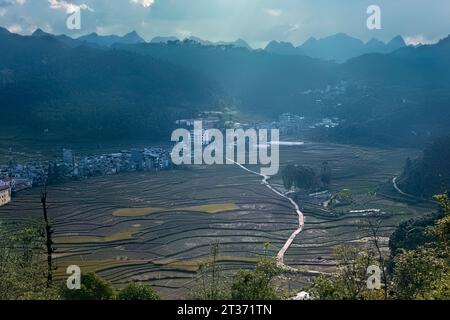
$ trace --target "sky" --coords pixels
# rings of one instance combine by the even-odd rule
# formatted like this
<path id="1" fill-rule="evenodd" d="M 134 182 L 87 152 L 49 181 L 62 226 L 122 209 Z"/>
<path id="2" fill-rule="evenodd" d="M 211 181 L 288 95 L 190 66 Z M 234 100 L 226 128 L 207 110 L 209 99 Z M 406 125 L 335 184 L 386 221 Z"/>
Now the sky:
<path id="1" fill-rule="evenodd" d="M 175 36 L 182 39 L 190 36 L 194 36 L 213 41 L 230 41 L 242 38 L 256 48 L 263 47 L 272 40 L 293 42 L 297 46 L 311 37 L 321 38 L 338 33 L 343 32 L 366 41 L 375 38 L 386 41 L 398 35 L 404 36 L 408 43 L 432 43 L 450 34 L 450 0 L 445 0 L 0 0 L 0 25 L 15 33 L 30 34 L 38 27 L 47 32 L 75 37 L 94 32 L 102 35 L 111 34 L 123 35 L 135 29 L 144 39 L 149 40 L 156 36 Z M 371 5 L 378 5 L 381 10 L 381 30 L 368 30 L 366 23 L 368 17 L 367 8 Z M 67 17 L 79 7 L 81 14 L 81 30 L 69 30 L 66 26 Z"/>

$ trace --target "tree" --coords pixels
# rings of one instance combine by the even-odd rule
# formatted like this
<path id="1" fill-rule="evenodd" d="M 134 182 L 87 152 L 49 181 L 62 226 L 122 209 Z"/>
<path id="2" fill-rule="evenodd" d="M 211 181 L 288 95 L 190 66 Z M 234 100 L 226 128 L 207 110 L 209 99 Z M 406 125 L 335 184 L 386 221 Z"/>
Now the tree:
<path id="1" fill-rule="evenodd" d="M 447 215 L 450 215 L 450 199 L 449 194 L 442 194 L 434 197 L 438 202 L 440 206 L 442 211 Z"/>
<path id="2" fill-rule="evenodd" d="M 427 228 L 434 225 L 436 221 L 443 217 L 443 213 L 434 213 L 418 219 L 412 219 L 401 223 L 390 237 L 389 246 L 392 258 L 406 250 L 413 250 L 419 247 L 436 240 L 434 236 L 426 232 Z"/>
<path id="3" fill-rule="evenodd" d="M 211 245 L 210 253 L 210 257 L 207 262 L 200 266 L 199 271 L 197 278 L 197 286 L 193 294 L 193 298 L 196 300 L 223 300 L 229 298 L 227 290 L 228 285 L 222 275 L 222 269 L 218 262 L 220 250 L 220 244 L 217 242 Z"/>
<path id="4" fill-rule="evenodd" d="M 307 166 L 300 166 L 288 165 L 283 169 L 282 174 L 283 184 L 286 189 L 291 189 L 294 185 L 296 188 L 310 190 L 314 189 L 318 185 L 317 181 L 317 177 L 315 171 L 311 167 Z"/>
<path id="5" fill-rule="evenodd" d="M 441 195 L 434 197 L 440 204 L 443 217 L 436 221 L 433 226 L 426 227 L 425 231 L 422 232 L 428 241 L 418 246 L 412 250 L 397 250 L 394 260 L 394 275 L 393 280 L 396 298 L 403 299 L 450 299 L 450 254 L 449 250 L 450 228 L 450 203 L 448 195 Z"/>
<path id="6" fill-rule="evenodd" d="M 372 252 L 368 250 L 350 246 L 341 246 L 336 249 L 337 272 L 330 276 L 322 275 L 315 279 L 309 291 L 314 299 L 323 300 L 356 300 L 379 299 L 383 299 L 383 293 L 379 290 L 370 290 L 367 286 L 367 281 L 368 277 L 367 272 L 369 266 L 376 265 L 376 261 Z"/>
<path id="7" fill-rule="evenodd" d="M 152 289 L 152 288 L 144 284 L 132 283 L 120 291 L 118 295 L 118 300 L 161 300 L 161 298 L 156 291 Z"/>
<path id="8" fill-rule="evenodd" d="M 103 279 L 94 273 L 86 273 L 81 275 L 81 288 L 78 290 L 70 290 L 64 286 L 62 290 L 62 296 L 67 300 L 111 300 L 115 299 L 116 295 L 116 291 L 112 284 Z"/>
<path id="9" fill-rule="evenodd" d="M 44 245 L 45 241 L 41 226 L 32 224 L 23 229 L 17 229 L 17 226 L 12 226 L 0 223 L 0 300 L 37 300 L 58 299 L 59 297 L 56 289 L 47 287 L 46 270 L 46 264 L 43 262 L 45 253 Z"/>
<path id="10" fill-rule="evenodd" d="M 446 267 L 445 262 L 439 255 L 439 251 L 434 248 L 428 247 L 419 247 L 419 249 L 407 251 L 395 257 L 394 286 L 396 298 L 404 300 L 409 299 L 424 299 L 430 292 L 434 290 L 444 275 Z"/>
<path id="11" fill-rule="evenodd" d="M 47 190 L 45 185 L 41 195 L 41 203 L 43 211 L 43 215 L 45 227 L 46 248 L 47 254 L 47 285 L 48 289 L 52 284 L 53 278 L 53 252 L 54 252 L 52 236 L 53 236 L 53 231 L 49 221 L 48 213 L 47 200 L 47 194 L 48 196 Z"/>
<path id="12" fill-rule="evenodd" d="M 322 164 L 320 171 L 319 177 L 321 182 L 324 186 L 326 186 L 330 185 L 331 181 L 332 175 L 331 169 L 328 162 L 326 161 L 325 160 Z"/>
<path id="13" fill-rule="evenodd" d="M 296 167 L 293 165 L 289 165 L 285 167 L 282 172 L 282 176 L 283 182 L 285 189 L 290 190 L 294 185 L 294 181 L 296 173 Z"/>
<path id="14" fill-rule="evenodd" d="M 436 139 L 424 149 L 422 156 L 412 161 L 408 159 L 405 165 L 404 171 L 397 181 L 402 190 L 409 194 L 424 198 L 430 198 L 437 193 L 442 193 L 447 191 L 450 186 L 450 163 L 448 160 L 450 156 L 450 136 L 447 136 Z"/>
<path id="15" fill-rule="evenodd" d="M 378 265 L 381 270 L 382 279 L 383 283 L 384 299 L 388 301 L 389 295 L 389 281 L 387 271 L 387 267 L 388 263 L 386 258 L 382 251 L 380 235 L 380 230 L 382 226 L 382 222 L 381 218 L 373 218 L 369 217 L 366 222 L 367 222 L 367 229 L 372 243 L 375 249 L 375 254 L 377 255 Z"/>
<path id="16" fill-rule="evenodd" d="M 364 250 L 354 247 L 339 247 L 336 253 L 337 271 L 330 276 L 318 276 L 309 290 L 313 298 L 326 300 L 349 299 L 386 299 L 390 298 L 403 299 L 441 299 L 446 300 L 450 299 L 450 201 L 448 195 L 435 196 L 441 207 L 440 215 L 434 215 L 435 220 L 430 222 L 430 217 L 423 219 L 417 224 L 408 221 L 408 227 L 401 225 L 394 238 L 396 244 L 392 244 L 393 240 L 391 236 L 391 250 L 392 260 L 390 274 L 388 275 L 384 268 L 387 263 L 380 246 L 379 237 L 380 222 L 369 221 L 370 236 L 376 250 Z M 381 270 L 382 281 L 390 287 L 385 286 L 383 290 L 369 290 L 366 285 L 368 277 L 366 273 L 368 267 L 378 263 Z M 414 233 L 414 236 L 408 236 L 407 233 Z"/>
<path id="17" fill-rule="evenodd" d="M 437 239 L 438 239 L 440 247 L 446 251 L 450 248 L 450 214 L 437 221 L 433 228 L 428 228 L 427 233 L 431 236 Z"/>
<path id="18" fill-rule="evenodd" d="M 275 259 L 269 258 L 266 255 L 257 262 L 255 269 L 250 271 L 246 270 L 242 270 L 237 273 L 234 278 L 231 287 L 231 296 L 233 300 L 246 300 L 250 301 L 259 300 L 279 300 L 285 298 L 284 294 L 278 289 L 275 283 L 275 279 L 282 274 L 281 268 L 279 268 Z"/>
<path id="19" fill-rule="evenodd" d="M 446 301 L 450 300 L 450 273 L 447 268 L 447 272 L 444 273 L 439 281 L 433 284 L 432 288 L 427 292 L 423 293 L 423 298 L 427 300 L 446 300 Z"/>
<path id="20" fill-rule="evenodd" d="M 49 164 L 47 171 L 47 175 L 46 184 L 48 185 L 52 185 L 57 184 L 63 181 L 64 179 L 64 172 L 63 168 L 57 165 L 56 162 L 54 162 Z"/>
<path id="21" fill-rule="evenodd" d="M 305 166 L 301 166 L 297 167 L 297 174 L 296 172 L 294 183 L 297 188 L 302 189 L 310 190 L 314 189 L 317 185 L 317 179 L 315 171 L 311 167 Z"/>

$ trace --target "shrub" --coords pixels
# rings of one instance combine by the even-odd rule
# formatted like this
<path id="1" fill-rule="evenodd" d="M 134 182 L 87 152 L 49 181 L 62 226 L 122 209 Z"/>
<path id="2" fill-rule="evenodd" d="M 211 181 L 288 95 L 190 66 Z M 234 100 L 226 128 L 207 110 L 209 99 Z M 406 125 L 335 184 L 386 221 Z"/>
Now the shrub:
<path id="1" fill-rule="evenodd" d="M 67 300 L 111 300 L 115 299 L 116 295 L 116 291 L 112 284 L 105 280 L 100 277 L 94 273 L 87 273 L 81 275 L 81 288 L 78 290 L 70 290 L 64 287 L 62 291 L 62 296 Z"/>
<path id="2" fill-rule="evenodd" d="M 161 298 L 155 290 L 154 290 L 150 287 L 146 285 L 138 283 L 132 283 L 120 291 L 118 295 L 118 300 L 161 300 Z"/>

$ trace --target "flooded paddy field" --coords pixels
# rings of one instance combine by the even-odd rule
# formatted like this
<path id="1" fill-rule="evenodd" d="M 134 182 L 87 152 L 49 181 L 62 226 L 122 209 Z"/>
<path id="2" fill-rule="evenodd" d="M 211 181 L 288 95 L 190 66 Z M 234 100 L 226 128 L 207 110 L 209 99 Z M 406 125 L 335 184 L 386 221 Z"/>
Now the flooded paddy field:
<path id="1" fill-rule="evenodd" d="M 250 268 L 264 251 L 264 245 L 270 242 L 269 253 L 275 256 L 298 225 L 298 218 L 291 204 L 261 184 L 261 178 L 233 165 L 192 167 L 186 170 L 127 174 L 95 178 L 53 186 L 48 189 L 49 214 L 54 222 L 57 271 L 60 278 L 68 265 L 78 265 L 85 271 L 95 271 L 119 286 L 133 280 L 149 283 L 166 298 L 187 298 L 200 264 L 207 262 L 212 242 L 219 242 L 221 250 L 219 260 L 224 270 L 230 272 L 243 268 Z M 367 235 L 360 229 L 368 215 L 357 211 L 374 208 L 386 213 L 382 230 L 383 236 L 387 238 L 399 222 L 433 211 L 433 204 L 407 201 L 389 187 L 389 181 L 401 172 L 405 159 L 417 155 L 417 151 L 402 149 L 378 149 L 326 144 L 306 143 L 305 145 L 281 146 L 281 166 L 288 164 L 304 164 L 318 168 L 323 161 L 328 161 L 333 173 L 331 192 L 349 188 L 355 201 L 350 205 L 333 209 L 324 208 L 321 201 L 307 195 L 298 195 L 297 201 L 305 215 L 305 228 L 286 253 L 285 263 L 301 270 L 331 271 L 334 267 L 333 252 L 337 245 L 348 243 L 357 245 L 364 242 Z M 40 218 L 39 189 L 33 189 L 19 194 L 10 205 L 0 208 L 0 220 L 21 221 Z M 273 186 L 282 190 L 282 182 L 276 177 L 270 181 Z M 305 284 L 309 279 L 295 275 L 298 285 Z"/>

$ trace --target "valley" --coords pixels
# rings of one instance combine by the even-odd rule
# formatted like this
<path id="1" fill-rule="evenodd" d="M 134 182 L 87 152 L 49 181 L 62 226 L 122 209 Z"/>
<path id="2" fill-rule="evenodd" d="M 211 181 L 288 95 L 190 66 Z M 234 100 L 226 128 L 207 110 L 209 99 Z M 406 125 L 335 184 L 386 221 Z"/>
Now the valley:
<path id="1" fill-rule="evenodd" d="M 65 277 L 65 268 L 70 265 L 79 265 L 83 271 L 94 271 L 120 287 L 131 281 L 150 283 L 165 298 L 187 298 L 196 283 L 195 278 L 200 266 L 209 260 L 210 244 L 220 242 L 219 261 L 225 272 L 231 273 L 243 268 L 251 268 L 264 251 L 265 244 L 269 242 L 268 253 L 275 257 L 298 226 L 299 218 L 290 202 L 261 184 L 261 178 L 236 166 L 192 166 L 185 170 L 153 173 L 140 172 L 93 178 L 79 182 L 70 182 L 48 187 L 49 213 L 55 233 L 55 254 L 58 279 Z M 406 158 L 416 156 L 419 151 L 412 149 L 387 149 L 307 142 L 303 145 L 280 146 L 281 167 L 294 163 L 316 166 L 323 161 L 329 161 L 333 175 L 330 192 L 349 189 L 354 200 L 352 204 L 330 210 L 322 205 L 325 200 L 306 194 L 296 194 L 295 199 L 305 216 L 305 227 L 285 252 L 283 263 L 299 271 L 289 275 L 289 288 L 298 290 L 311 281 L 311 272 L 332 272 L 335 267 L 333 252 L 337 245 L 348 243 L 357 244 L 368 241 L 363 226 L 368 214 L 363 210 L 376 208 L 382 212 L 383 222 L 381 230 L 383 237 L 383 247 L 387 249 L 386 239 L 400 222 L 435 211 L 434 204 L 411 201 L 397 192 L 392 185 L 392 179 L 401 173 Z M 42 218 L 39 197 L 40 189 L 36 188 L 22 192 L 8 206 L 0 208 L 1 221 L 23 223 Z M 273 187 L 283 193 L 282 181 L 277 176 L 269 181 Z M 258 171 L 257 166 L 249 166 L 251 170 Z"/>

